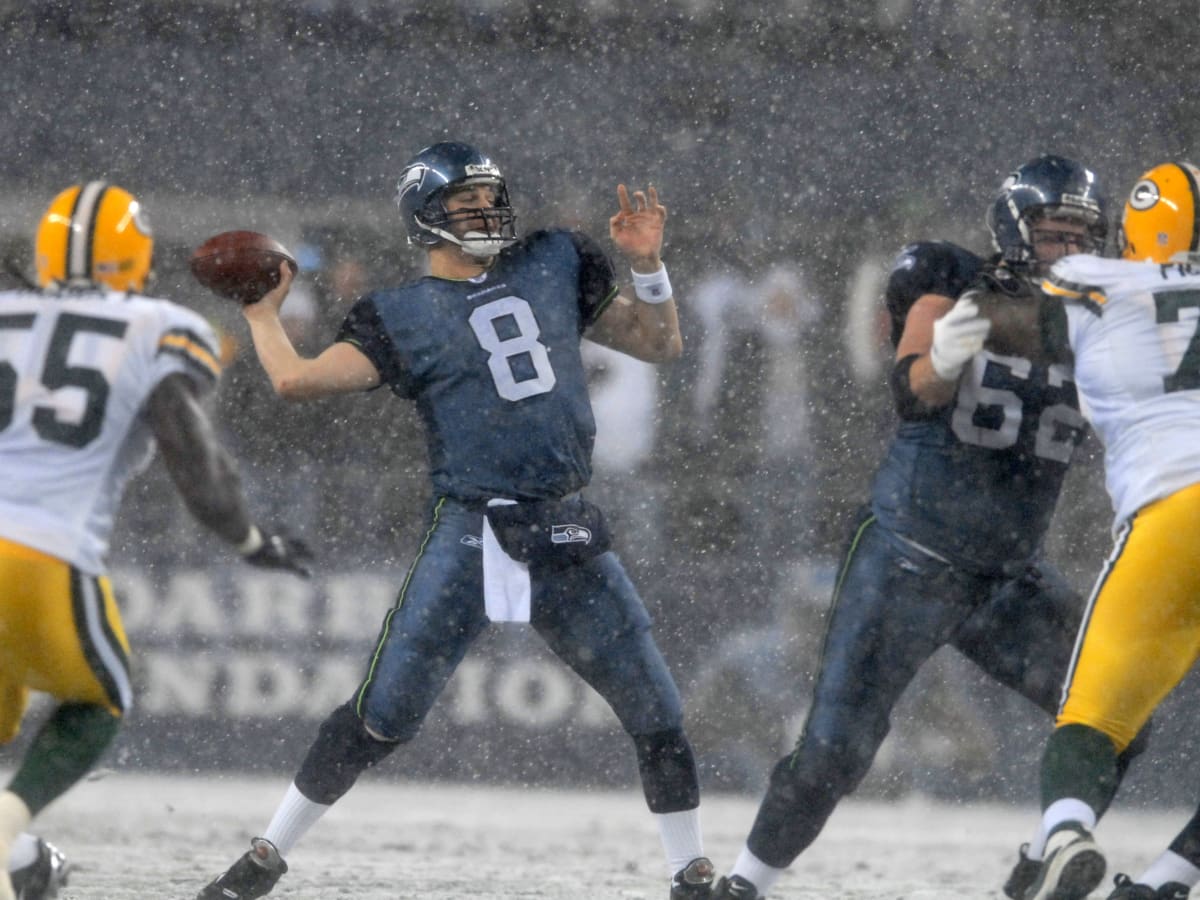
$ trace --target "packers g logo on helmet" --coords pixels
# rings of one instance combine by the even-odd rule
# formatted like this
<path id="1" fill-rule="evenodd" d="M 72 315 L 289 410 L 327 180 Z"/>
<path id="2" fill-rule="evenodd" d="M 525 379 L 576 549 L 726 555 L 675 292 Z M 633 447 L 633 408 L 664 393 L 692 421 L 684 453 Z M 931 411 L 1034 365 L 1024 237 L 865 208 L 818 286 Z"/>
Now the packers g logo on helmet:
<path id="1" fill-rule="evenodd" d="M 153 238 L 148 219 L 137 200 L 124 189 L 98 180 L 66 189 L 55 197 L 40 222 L 36 238 L 35 259 L 39 286 L 46 287 L 53 285 L 82 286 L 101 284 L 118 291 L 142 292 L 151 271 Z"/>
<path id="2" fill-rule="evenodd" d="M 1200 250 L 1200 170 L 1186 162 L 1172 162 L 1158 165 L 1141 176 L 1133 188 L 1125 206 L 1121 227 L 1122 258 L 1165 263 Z"/>

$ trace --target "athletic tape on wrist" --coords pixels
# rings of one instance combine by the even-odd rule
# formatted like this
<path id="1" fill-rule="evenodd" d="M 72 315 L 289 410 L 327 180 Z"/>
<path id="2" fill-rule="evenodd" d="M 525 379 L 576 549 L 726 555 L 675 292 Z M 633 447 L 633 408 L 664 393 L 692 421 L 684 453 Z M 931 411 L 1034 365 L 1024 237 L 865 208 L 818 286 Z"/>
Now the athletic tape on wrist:
<path id="1" fill-rule="evenodd" d="M 666 302 L 672 298 L 672 289 L 665 265 L 660 264 L 659 268 L 656 272 L 647 274 L 640 273 L 631 270 L 635 293 L 638 299 L 648 304 L 658 304 Z"/>
<path id="2" fill-rule="evenodd" d="M 236 548 L 237 552 L 244 557 L 254 553 L 263 546 L 264 540 L 261 532 L 256 525 L 251 525 L 250 530 L 247 536 Z"/>

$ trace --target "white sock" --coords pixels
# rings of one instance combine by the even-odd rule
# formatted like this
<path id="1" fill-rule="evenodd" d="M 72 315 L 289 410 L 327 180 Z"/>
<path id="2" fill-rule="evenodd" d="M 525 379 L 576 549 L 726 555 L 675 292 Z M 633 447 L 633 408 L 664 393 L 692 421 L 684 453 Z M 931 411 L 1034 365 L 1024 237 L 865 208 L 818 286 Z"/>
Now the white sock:
<path id="1" fill-rule="evenodd" d="M 670 875 L 674 875 L 695 859 L 704 855 L 699 813 L 699 808 L 663 814 L 654 814 L 666 856 Z"/>
<path id="2" fill-rule="evenodd" d="M 281 857 L 286 858 L 291 849 L 308 830 L 330 809 L 331 805 L 319 804 L 307 799 L 292 782 L 266 830 L 261 836 L 275 845 Z"/>
<path id="3" fill-rule="evenodd" d="M 8 850 L 16 839 L 30 823 L 32 817 L 29 809 L 23 800 L 18 796 L 10 791 L 4 791 L 0 796 L 0 842 L 3 846 L 6 862 Z"/>
<path id="4" fill-rule="evenodd" d="M 773 867 L 760 860 L 747 848 L 743 848 L 736 861 L 729 875 L 736 875 L 752 883 L 760 896 L 767 895 L 786 870 Z"/>
<path id="5" fill-rule="evenodd" d="M 1200 869 L 1186 859 L 1171 850 L 1167 850 L 1137 879 L 1137 883 L 1148 885 L 1156 889 L 1169 882 L 1178 882 L 1190 887 L 1200 883 Z"/>
<path id="6" fill-rule="evenodd" d="M 1028 859 L 1036 861 L 1042 861 L 1044 857 L 1046 843 L 1048 836 L 1040 819 L 1037 830 L 1029 843 L 1026 855 Z"/>
<path id="7" fill-rule="evenodd" d="M 1090 831 L 1094 829 L 1097 821 L 1096 813 L 1089 805 L 1079 799 L 1065 798 L 1054 802 L 1044 811 L 1038 830 L 1029 845 L 1028 858 L 1035 860 L 1043 859 L 1047 840 L 1051 832 L 1059 826 L 1074 821 Z"/>
<path id="8" fill-rule="evenodd" d="M 22 799 L 10 791 L 4 791 L 0 796 L 0 900 L 15 900 L 15 895 L 8 874 L 8 865 L 12 846 L 20 835 L 30 823 L 32 817 L 29 809 Z"/>
<path id="9" fill-rule="evenodd" d="M 11 845 L 7 871 L 14 872 L 31 864 L 38 859 L 38 837 L 28 832 L 22 832 L 13 841 Z"/>

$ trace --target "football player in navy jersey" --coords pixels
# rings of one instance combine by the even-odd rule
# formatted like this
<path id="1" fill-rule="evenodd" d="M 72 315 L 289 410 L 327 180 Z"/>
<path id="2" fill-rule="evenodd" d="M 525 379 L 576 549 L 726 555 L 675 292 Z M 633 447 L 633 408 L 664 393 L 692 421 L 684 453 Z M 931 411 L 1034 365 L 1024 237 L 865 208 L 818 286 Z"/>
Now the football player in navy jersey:
<path id="1" fill-rule="evenodd" d="M 717 898 L 751 900 L 767 895 L 782 873 L 815 840 L 839 801 L 861 783 L 888 731 L 891 711 L 922 664 L 944 643 L 953 646 L 995 679 L 1054 715 L 1077 629 L 1081 604 L 1063 576 L 1041 558 L 1042 545 L 1071 457 L 1085 429 L 1069 369 L 981 351 L 988 325 L 984 319 L 954 311 L 954 301 L 987 265 L 1030 276 L 1069 252 L 1101 253 L 1107 230 L 1105 201 L 1093 172 L 1073 160 L 1045 155 L 1020 166 L 1004 183 L 987 216 L 998 254 L 989 260 L 946 241 L 906 245 L 895 262 L 885 293 L 896 357 L 891 379 L 899 426 L 871 486 L 869 501 L 853 528 L 837 579 L 810 710 L 796 748 L 776 764 L 744 850 L 713 892 Z M 1019 898 L 1041 865 L 1022 854 L 1004 890 Z"/>
<path id="2" fill-rule="evenodd" d="M 504 180 L 494 161 L 466 144 L 446 142 L 421 150 L 400 175 L 397 200 L 410 241 L 428 251 L 429 275 L 410 284 L 369 294 L 352 307 L 335 342 L 313 360 L 296 354 L 277 317 L 291 278 L 285 265 L 280 286 L 245 312 L 259 359 L 280 396 L 301 399 L 385 386 L 416 403 L 426 427 L 433 496 L 425 538 L 384 622 L 358 691 L 326 719 L 272 820 L 247 853 L 199 894 L 199 898 L 248 898 L 265 896 L 288 868 L 282 858 L 362 773 L 414 738 L 428 711 L 474 640 L 492 620 L 529 621 L 552 650 L 606 700 L 633 741 L 647 804 L 657 821 L 665 850 L 673 900 L 710 896 L 714 870 L 703 854 L 698 816 L 699 788 L 693 753 L 683 731 L 680 694 L 650 633 L 650 617 L 609 543 L 602 514 L 578 493 L 590 480 L 594 425 L 579 348 L 584 337 L 652 363 L 675 359 L 682 347 L 672 290 L 660 257 L 666 213 L 653 187 L 631 193 L 619 185 L 619 210 L 610 221 L 610 236 L 633 270 L 634 297 L 619 294 L 615 272 L 603 249 L 582 233 L 545 229 L 519 239 Z"/>

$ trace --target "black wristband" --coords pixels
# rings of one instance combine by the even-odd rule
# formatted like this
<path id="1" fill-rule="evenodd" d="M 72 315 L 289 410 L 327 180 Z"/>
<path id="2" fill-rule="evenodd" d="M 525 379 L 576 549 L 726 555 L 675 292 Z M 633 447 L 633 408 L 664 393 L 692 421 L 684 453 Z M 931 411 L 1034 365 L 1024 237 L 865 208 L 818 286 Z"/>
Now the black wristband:
<path id="1" fill-rule="evenodd" d="M 920 354 L 910 354 L 898 360 L 892 368 L 890 376 L 890 384 L 897 413 L 902 420 L 921 420 L 936 417 L 940 408 L 927 406 L 912 390 L 910 382 L 910 371 L 913 364 L 920 358 Z"/>

